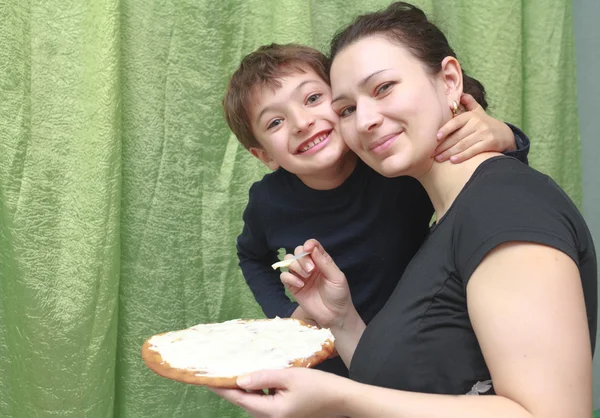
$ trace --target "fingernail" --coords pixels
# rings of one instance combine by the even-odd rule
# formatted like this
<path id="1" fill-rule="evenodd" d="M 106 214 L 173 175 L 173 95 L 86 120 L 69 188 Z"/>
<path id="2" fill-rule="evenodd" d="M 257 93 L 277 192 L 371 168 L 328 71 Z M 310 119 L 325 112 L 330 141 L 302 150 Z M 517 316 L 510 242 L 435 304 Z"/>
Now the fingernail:
<path id="1" fill-rule="evenodd" d="M 238 386 L 243 387 L 251 384 L 251 376 L 249 375 L 244 375 L 238 377 L 236 382 Z"/>
<path id="2" fill-rule="evenodd" d="M 438 162 L 443 162 L 444 160 L 443 156 L 439 155 L 437 155 L 436 157 L 435 155 L 435 160 Z"/>
<path id="3" fill-rule="evenodd" d="M 454 163 L 457 162 L 458 158 L 456 156 L 452 156 L 451 158 L 450 156 L 450 161 Z"/>
<path id="4" fill-rule="evenodd" d="M 437 138 L 439 141 L 442 137 L 442 132 L 438 132 L 437 134 Z"/>
<path id="5" fill-rule="evenodd" d="M 309 262 L 305 264 L 305 270 L 310 273 L 314 268 L 313 264 Z"/>
<path id="6" fill-rule="evenodd" d="M 302 280 L 298 279 L 295 284 L 296 286 L 297 287 L 302 288 L 304 286 L 304 282 Z"/>

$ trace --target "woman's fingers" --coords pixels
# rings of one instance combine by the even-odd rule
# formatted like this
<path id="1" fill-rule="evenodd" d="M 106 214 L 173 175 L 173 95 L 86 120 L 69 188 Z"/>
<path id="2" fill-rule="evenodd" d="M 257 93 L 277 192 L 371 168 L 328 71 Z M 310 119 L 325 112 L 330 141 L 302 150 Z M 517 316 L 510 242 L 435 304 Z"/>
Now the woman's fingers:
<path id="1" fill-rule="evenodd" d="M 345 280 L 345 274 L 340 270 L 331 257 L 325 250 L 319 242 L 315 240 L 309 240 L 311 243 L 311 257 L 314 262 L 316 267 L 330 280 L 337 281 L 342 278 Z M 305 243 L 305 250 L 307 246 Z"/>
<path id="2" fill-rule="evenodd" d="M 209 390 L 215 393 L 224 399 L 246 410 L 254 417 L 267 417 L 271 401 L 272 395 L 266 395 L 261 391 L 252 391 L 248 392 L 243 390 L 235 389 L 225 389 L 208 387 Z"/>
<path id="3" fill-rule="evenodd" d="M 301 279 L 296 275 L 292 273 L 288 272 L 282 272 L 280 275 L 280 279 L 282 283 L 292 291 L 296 288 L 301 289 L 304 285 L 304 283 L 302 279 Z"/>
<path id="4" fill-rule="evenodd" d="M 304 277 L 308 277 L 314 268 L 314 265 L 311 259 L 310 255 L 307 255 L 296 260 L 296 263 L 300 265 L 301 270 L 300 274 Z M 293 254 L 297 255 L 308 252 L 310 254 L 310 250 L 308 250 L 303 246 L 297 246 Z"/>
<path id="5" fill-rule="evenodd" d="M 302 246 L 297 246 L 294 252 L 295 255 L 287 254 L 285 255 L 284 260 L 290 260 L 299 255 L 308 254 L 296 259 L 289 264 L 288 270 L 302 277 L 307 278 L 311 275 L 310 274 L 314 267 L 309 254 Z"/>
<path id="6" fill-rule="evenodd" d="M 264 370 L 241 376 L 237 380 L 237 385 L 246 390 L 277 389 L 285 388 L 287 381 L 285 369 L 281 370 Z"/>

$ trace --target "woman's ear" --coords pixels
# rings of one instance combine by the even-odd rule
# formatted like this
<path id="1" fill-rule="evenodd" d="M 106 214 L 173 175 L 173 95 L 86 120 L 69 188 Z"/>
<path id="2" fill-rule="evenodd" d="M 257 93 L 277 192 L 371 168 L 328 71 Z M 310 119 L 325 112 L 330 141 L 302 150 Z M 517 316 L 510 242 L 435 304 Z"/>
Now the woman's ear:
<path id="1" fill-rule="evenodd" d="M 463 92 L 463 83 L 462 70 L 460 64 L 457 59 L 451 56 L 446 56 L 441 63 L 441 75 L 446 87 L 446 94 L 448 98 L 448 103 L 451 108 L 453 102 L 459 103 Z"/>
<path id="2" fill-rule="evenodd" d="M 261 148 L 251 147 L 250 146 L 249 150 L 251 154 L 262 162 L 270 169 L 274 171 L 280 167 L 278 163 L 276 163 L 267 151 Z"/>

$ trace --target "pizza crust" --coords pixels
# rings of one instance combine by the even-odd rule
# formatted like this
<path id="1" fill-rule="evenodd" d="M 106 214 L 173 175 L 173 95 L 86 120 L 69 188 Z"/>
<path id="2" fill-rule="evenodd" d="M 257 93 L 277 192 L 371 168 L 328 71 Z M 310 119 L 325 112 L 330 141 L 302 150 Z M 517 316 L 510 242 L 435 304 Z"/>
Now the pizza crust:
<path id="1" fill-rule="evenodd" d="M 213 372 L 209 377 L 206 372 L 198 370 L 178 368 L 172 367 L 168 362 L 164 361 L 161 355 L 156 349 L 151 342 L 152 338 L 162 336 L 169 333 L 162 333 L 147 339 L 143 344 L 141 352 L 143 360 L 149 369 L 160 376 L 181 382 L 195 385 L 225 388 L 239 388 L 236 383 L 237 376 L 215 376 Z M 306 357 L 291 360 L 287 367 L 313 367 L 331 356 L 335 349 L 333 337 L 322 342 L 321 349 Z M 283 319 L 277 318 L 276 320 L 296 321 L 305 327 L 317 329 L 318 328 L 299 320 L 290 318 Z M 264 319 L 260 320 L 239 320 L 245 323 L 263 321 L 273 321 L 269 319 Z"/>

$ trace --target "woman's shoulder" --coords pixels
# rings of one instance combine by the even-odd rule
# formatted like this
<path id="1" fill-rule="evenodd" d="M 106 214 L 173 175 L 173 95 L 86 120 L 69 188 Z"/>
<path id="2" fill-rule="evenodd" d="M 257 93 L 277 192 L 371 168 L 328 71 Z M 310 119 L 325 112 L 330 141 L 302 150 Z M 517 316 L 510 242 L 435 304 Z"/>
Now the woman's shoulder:
<path id="1" fill-rule="evenodd" d="M 564 190 L 549 176 L 527 165 L 512 157 L 504 156 L 498 156 L 485 161 L 476 170 L 461 194 L 461 205 L 479 206 L 483 208 L 502 207 L 517 207 L 521 209 L 542 209 L 542 205 L 548 209 L 558 209 L 578 212 L 576 205 Z"/>

